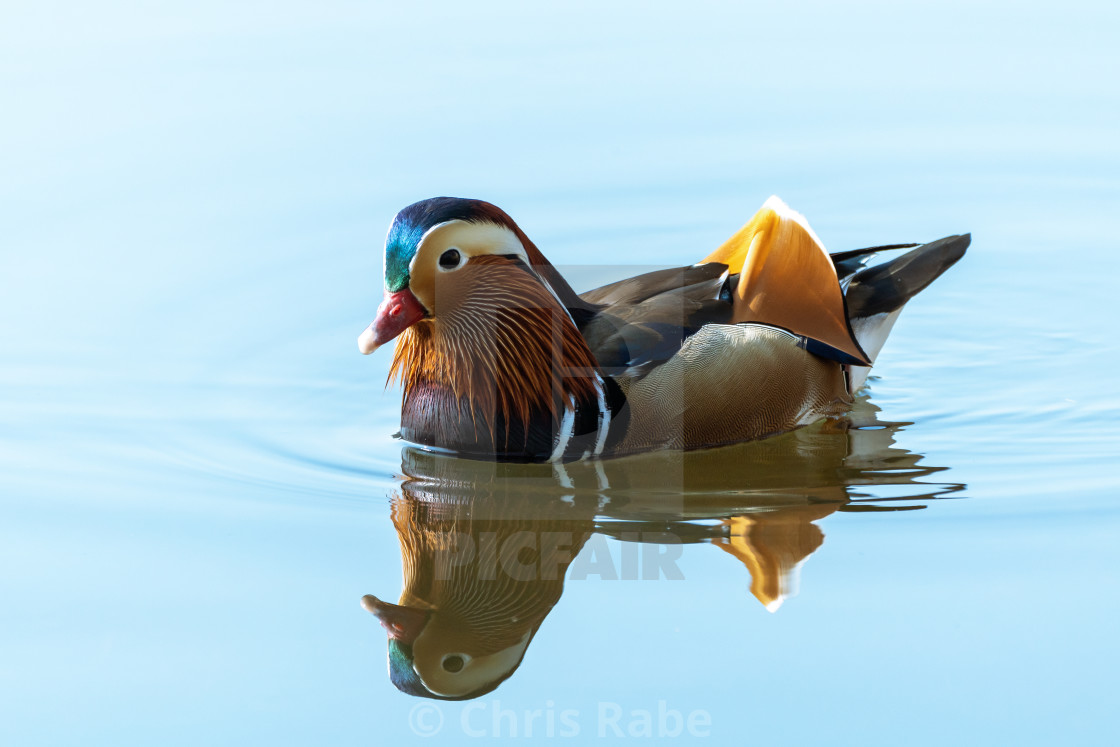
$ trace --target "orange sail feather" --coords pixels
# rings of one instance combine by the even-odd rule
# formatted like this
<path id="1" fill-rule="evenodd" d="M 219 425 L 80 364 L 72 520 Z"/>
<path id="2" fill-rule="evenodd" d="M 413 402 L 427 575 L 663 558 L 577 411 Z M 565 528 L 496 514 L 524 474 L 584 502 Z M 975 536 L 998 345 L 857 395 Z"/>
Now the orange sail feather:
<path id="1" fill-rule="evenodd" d="M 734 302 L 733 323 L 755 322 L 779 327 L 820 342 L 870 366 L 870 360 L 854 337 L 849 326 L 842 292 L 833 262 L 803 216 L 793 211 L 776 197 L 771 197 L 746 225 L 703 261 L 727 264 L 731 274 L 740 273 Z"/>

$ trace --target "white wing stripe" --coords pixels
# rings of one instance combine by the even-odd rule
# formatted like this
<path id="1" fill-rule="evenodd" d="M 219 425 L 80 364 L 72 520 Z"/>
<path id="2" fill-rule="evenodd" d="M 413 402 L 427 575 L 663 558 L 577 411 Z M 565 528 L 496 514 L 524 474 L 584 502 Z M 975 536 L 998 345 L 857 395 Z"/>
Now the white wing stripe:
<path id="1" fill-rule="evenodd" d="M 605 385 L 600 375 L 596 372 L 596 389 L 599 411 L 599 417 L 596 443 L 593 452 L 594 456 L 599 456 L 603 451 L 608 433 L 611 417 L 611 413 L 606 401 L 605 392 Z"/>
<path id="2" fill-rule="evenodd" d="M 574 430 L 574 422 L 575 414 L 573 408 L 566 408 L 562 420 L 555 447 L 548 461 L 554 463 L 560 461 L 563 457 Z"/>

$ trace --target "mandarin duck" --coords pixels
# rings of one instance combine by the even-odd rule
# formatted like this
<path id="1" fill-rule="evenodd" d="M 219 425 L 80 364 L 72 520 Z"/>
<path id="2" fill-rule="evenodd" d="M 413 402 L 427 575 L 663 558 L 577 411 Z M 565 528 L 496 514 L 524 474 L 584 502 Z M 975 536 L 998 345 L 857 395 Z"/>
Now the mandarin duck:
<path id="1" fill-rule="evenodd" d="M 475 458 L 558 463 L 661 449 L 691 450 L 768 437 L 843 412 L 852 402 L 904 305 L 965 254 L 970 235 L 954 235 L 922 245 L 898 244 L 828 254 L 804 218 L 774 196 L 729 240 L 696 264 L 646 273 L 578 294 L 505 211 L 481 200 L 437 197 L 401 209 L 390 226 L 384 251 L 384 298 L 373 321 L 358 339 L 364 355 L 397 338 L 390 376 L 403 384 L 400 437 L 420 446 Z M 865 268 L 874 254 L 893 249 L 911 250 L 885 263 Z"/>

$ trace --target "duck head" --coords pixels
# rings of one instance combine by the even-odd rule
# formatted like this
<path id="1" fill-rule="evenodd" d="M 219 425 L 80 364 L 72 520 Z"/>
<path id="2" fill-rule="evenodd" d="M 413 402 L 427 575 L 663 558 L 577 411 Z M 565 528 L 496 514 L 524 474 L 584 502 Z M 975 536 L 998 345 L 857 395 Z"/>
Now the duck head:
<path id="1" fill-rule="evenodd" d="M 576 294 L 507 213 L 496 206 L 481 200 L 446 197 L 437 197 L 417 202 L 401 210 L 394 218 L 386 239 L 384 257 L 384 298 L 376 317 L 359 338 L 359 349 L 364 354 L 371 353 L 423 319 L 433 319 L 437 311 L 437 290 L 445 292 L 463 284 L 445 281 L 449 275 L 469 266 L 474 267 L 484 264 L 518 265 L 531 271 L 558 302 L 568 306 L 583 305 Z M 445 314 L 457 311 L 463 298 L 443 297 L 438 307 Z"/>
<path id="2" fill-rule="evenodd" d="M 606 402 L 605 387 L 595 358 L 581 335 L 572 315 L 587 307 L 505 211 L 480 200 L 440 197 L 411 204 L 395 216 L 386 240 L 384 259 L 384 297 L 375 319 L 359 338 L 359 349 L 366 354 L 397 338 L 390 378 L 399 378 L 404 387 L 401 436 L 416 443 L 492 458 L 545 459 L 582 448 L 593 450 Z"/>

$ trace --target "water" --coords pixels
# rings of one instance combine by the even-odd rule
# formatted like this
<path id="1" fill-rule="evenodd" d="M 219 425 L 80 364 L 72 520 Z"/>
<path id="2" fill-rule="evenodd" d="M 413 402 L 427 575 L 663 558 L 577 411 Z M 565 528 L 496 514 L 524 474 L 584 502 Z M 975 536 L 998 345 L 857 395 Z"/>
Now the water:
<path id="1" fill-rule="evenodd" d="M 1115 8 L 1080 4 L 802 6 L 734 10 L 717 4 L 399 7 L 197 3 L 183 8 L 39 3 L 5 13 L 0 75 L 4 98 L 0 273 L 0 569 L 0 740 L 5 744 L 373 744 L 412 740 L 441 723 L 436 743 L 616 732 L 701 734 L 758 743 L 1112 743 L 1118 650 L 1120 397 L 1115 389 L 1118 168 Z M 851 418 L 756 444 L 681 458 L 624 460 L 563 475 L 414 455 L 394 441 L 400 394 L 382 389 L 389 356 L 359 357 L 353 343 L 378 304 L 379 243 L 396 209 L 435 193 L 483 197 L 504 207 L 558 266 L 694 262 L 723 240 L 773 192 L 805 214 L 831 250 L 972 231 L 970 254 L 907 308 Z M 438 533 L 451 516 L 461 537 L 483 532 L 487 509 L 519 516 L 537 537 L 557 526 L 584 543 L 563 584 L 513 675 L 490 694 L 456 704 L 408 697 L 387 679 L 385 634 L 358 603 L 365 593 L 395 602 L 402 588 L 400 516 Z"/>

